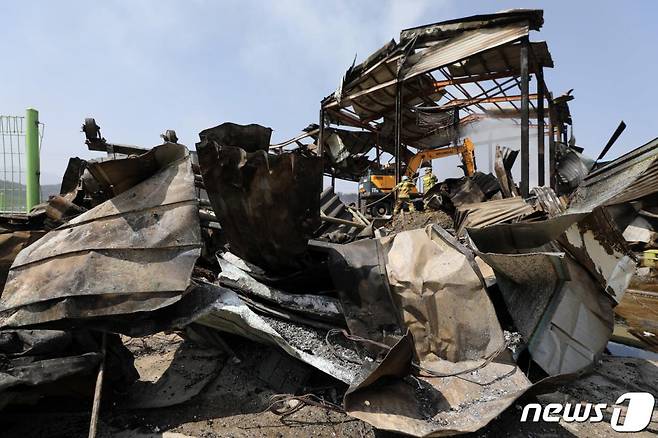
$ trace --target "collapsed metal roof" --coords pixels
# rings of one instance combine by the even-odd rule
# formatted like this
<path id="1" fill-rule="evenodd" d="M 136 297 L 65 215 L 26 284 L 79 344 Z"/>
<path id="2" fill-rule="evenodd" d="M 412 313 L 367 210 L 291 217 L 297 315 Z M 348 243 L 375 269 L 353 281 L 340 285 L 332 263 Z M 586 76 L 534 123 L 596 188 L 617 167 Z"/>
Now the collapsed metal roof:
<path id="1" fill-rule="evenodd" d="M 401 143 L 420 149 L 434 148 L 450 143 L 449 139 L 439 133 L 444 126 L 428 123 L 426 114 L 444 114 L 454 121 L 450 124 L 459 124 L 459 117 L 454 116 L 454 110 L 462 110 L 467 114 L 486 114 L 495 110 L 502 113 L 520 109 L 514 102 L 520 100 L 520 96 L 511 93 L 519 87 L 521 40 L 529 35 L 529 30 L 539 30 L 543 22 L 542 10 L 515 10 L 495 14 L 481 15 L 403 30 L 400 35 L 400 43 L 391 41 L 361 63 L 348 69 L 338 90 L 323 101 L 329 121 L 378 133 L 380 144 L 392 143 L 396 88 L 403 81 Z M 534 42 L 529 45 L 530 55 L 528 67 L 530 73 L 537 73 L 544 67 L 553 68 L 553 60 L 545 42 Z"/>

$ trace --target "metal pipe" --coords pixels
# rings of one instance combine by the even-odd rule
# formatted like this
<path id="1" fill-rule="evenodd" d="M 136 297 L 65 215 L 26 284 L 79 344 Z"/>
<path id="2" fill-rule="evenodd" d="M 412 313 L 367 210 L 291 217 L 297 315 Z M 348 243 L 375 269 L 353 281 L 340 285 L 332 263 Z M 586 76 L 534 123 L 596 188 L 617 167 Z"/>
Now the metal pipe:
<path id="1" fill-rule="evenodd" d="M 522 98 L 521 101 L 521 194 L 524 198 L 529 196 L 529 80 L 528 57 L 528 51 L 529 41 L 526 36 L 521 42 L 520 53 L 520 64 L 521 78 L 520 85 Z"/>
<path id="2" fill-rule="evenodd" d="M 40 162 L 39 139 L 39 131 L 38 110 L 29 107 L 26 111 L 25 143 L 26 151 L 26 209 L 28 212 L 36 205 L 40 203 Z"/>

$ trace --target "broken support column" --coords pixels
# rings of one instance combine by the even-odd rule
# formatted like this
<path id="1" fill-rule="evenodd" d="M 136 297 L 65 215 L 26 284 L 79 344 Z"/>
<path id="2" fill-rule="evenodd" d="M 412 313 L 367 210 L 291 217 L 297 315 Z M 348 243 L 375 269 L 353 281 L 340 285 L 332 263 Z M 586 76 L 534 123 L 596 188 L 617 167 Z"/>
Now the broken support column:
<path id="1" fill-rule="evenodd" d="M 529 39 L 526 37 L 521 40 L 520 57 L 521 83 L 520 81 L 521 95 L 521 193 L 524 198 L 529 195 L 529 81 L 528 58 L 528 53 Z"/>

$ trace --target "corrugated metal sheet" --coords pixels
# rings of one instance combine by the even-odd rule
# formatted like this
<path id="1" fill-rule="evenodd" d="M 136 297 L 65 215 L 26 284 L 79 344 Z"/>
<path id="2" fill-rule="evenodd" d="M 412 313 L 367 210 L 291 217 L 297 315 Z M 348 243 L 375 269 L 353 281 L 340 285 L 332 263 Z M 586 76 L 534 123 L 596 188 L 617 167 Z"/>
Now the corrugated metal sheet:
<path id="1" fill-rule="evenodd" d="M 568 251 L 591 275 L 600 285 L 607 294 L 618 303 L 622 298 L 635 271 L 635 259 L 620 231 L 604 208 L 597 208 L 590 214 L 570 226 L 558 240 Z"/>
<path id="2" fill-rule="evenodd" d="M 461 234 L 466 228 L 479 228 L 515 219 L 519 219 L 535 211 L 532 205 L 529 204 L 520 197 L 514 197 L 512 198 L 502 199 L 473 204 L 465 204 L 457 208 L 456 219 L 457 235 Z"/>
<path id="3" fill-rule="evenodd" d="M 361 224 L 359 227 L 342 224 L 331 223 L 325 221 L 316 232 L 316 236 L 323 235 L 327 236 L 331 233 L 337 233 L 344 234 L 345 238 L 349 237 L 351 240 L 367 226 L 371 223 L 358 210 L 349 208 L 341 200 L 335 193 L 332 187 L 325 188 L 320 196 L 320 210 L 322 215 L 329 218 L 340 219 Z"/>
<path id="4" fill-rule="evenodd" d="M 531 192 L 536 198 L 537 206 L 536 204 L 537 209 L 545 212 L 550 216 L 556 216 L 562 213 L 566 210 L 566 207 L 559 197 L 555 193 L 551 187 L 536 187 L 531 190 Z"/>
<path id="5" fill-rule="evenodd" d="M 478 254 L 496 273 L 496 280 L 507 308 L 517 328 L 526 341 L 531 339 L 549 305 L 550 301 L 561 286 L 562 282 L 568 278 L 564 260 L 565 254 L 554 250 L 553 252 L 536 252 L 524 254 L 512 254 L 479 252 Z M 527 305 L 531 302 L 532 306 Z"/>
<path id="6" fill-rule="evenodd" d="M 658 160 L 654 159 L 654 160 L 648 169 L 641 174 L 636 180 L 623 191 L 606 202 L 606 205 L 616 204 L 631 201 L 655 193 L 658 189 Z"/>
<path id="7" fill-rule="evenodd" d="M 568 269 L 568 279 L 552 301 L 528 347 L 533 359 L 548 375 L 566 374 L 579 372 L 593 365 L 601 357 L 611 335 L 614 323 L 611 300 L 601 293 L 599 288 L 584 269 L 568 257 L 564 259 Z"/>
<path id="8" fill-rule="evenodd" d="M 426 73 L 484 51 L 511 42 L 528 35 L 529 29 L 527 24 L 516 23 L 498 28 L 473 30 L 462 34 L 444 43 L 440 43 L 410 57 L 407 62 L 410 67 L 403 69 L 402 76 L 404 80 Z"/>
<path id="9" fill-rule="evenodd" d="M 266 318 L 252 311 L 236 293 L 229 289 L 206 283 L 201 283 L 194 292 L 218 296 L 215 301 L 195 315 L 193 321 L 198 324 L 225 332 L 235 334 L 259 342 L 278 346 L 288 354 L 348 384 L 355 380 L 357 368 L 334 355 L 321 355 L 294 341 L 300 338 L 288 336 L 289 340 L 285 339 L 275 328 L 272 323 L 273 318 Z M 295 322 L 282 322 L 294 328 Z M 300 331 L 309 331 L 302 325 L 298 325 Z"/>
<path id="10" fill-rule="evenodd" d="M 611 205 L 631 201 L 649 195 L 658 191 L 658 137 L 644 145 L 620 157 L 603 167 L 589 174 L 575 192 L 569 210 L 574 212 L 583 211 L 590 211 L 601 205 Z"/>
<path id="11" fill-rule="evenodd" d="M 453 77 L 467 76 L 495 72 L 502 72 L 512 70 L 520 71 L 520 44 L 514 44 L 488 50 L 480 54 L 481 56 L 470 58 L 459 64 L 452 64 L 447 68 Z M 537 72 L 539 64 L 544 67 L 552 68 L 554 64 L 546 42 L 530 42 L 531 54 L 533 55 L 529 57 L 529 73 Z"/>
<path id="12" fill-rule="evenodd" d="M 156 155 L 162 153 L 171 159 L 151 177 L 50 232 L 37 242 L 22 251 L 12 265 L 4 291 L 0 300 L 0 325 L 18 326 L 71 318 L 83 318 L 156 309 L 177 301 L 189 286 L 192 269 L 200 253 L 201 241 L 194 177 L 189 153 L 183 145 L 168 143 L 154 149 Z"/>
<path id="13" fill-rule="evenodd" d="M 210 138 L 202 136 L 197 148 L 201 171 L 210 202 L 223 230 L 232 252 L 245 260 L 262 268 L 281 271 L 299 269 L 308 261 L 307 242 L 320 225 L 319 203 L 321 190 L 323 163 L 319 157 L 310 157 L 297 153 L 268 154 L 263 151 L 249 153 L 239 147 L 225 146 Z M 265 149 L 270 145 L 268 141 L 263 143 Z M 239 143 L 237 135 L 235 141 Z"/>
<path id="14" fill-rule="evenodd" d="M 580 153 L 573 150 L 567 150 L 559 159 L 557 166 L 557 177 L 560 184 L 564 186 L 565 191 L 569 192 L 578 187 L 585 177 L 586 177 L 589 170 Z"/>

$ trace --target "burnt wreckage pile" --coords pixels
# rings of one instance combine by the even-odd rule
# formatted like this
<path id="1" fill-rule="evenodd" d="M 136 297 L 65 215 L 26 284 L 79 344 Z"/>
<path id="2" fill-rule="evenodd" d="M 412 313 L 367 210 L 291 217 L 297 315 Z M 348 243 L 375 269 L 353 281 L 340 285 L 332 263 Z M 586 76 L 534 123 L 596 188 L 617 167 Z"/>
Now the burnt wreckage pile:
<path id="1" fill-rule="evenodd" d="M 84 125 L 89 149 L 108 151 L 107 157 L 93 160 L 71 159 L 59 193 L 25 216 L 2 216 L 2 268 L 6 280 L 0 302 L 1 406 L 61 392 L 70 378 L 84 376 L 80 392 L 91 395 L 100 365 L 117 392 L 138 377 L 119 335 L 142 336 L 175 329 L 201 337 L 235 354 L 219 334 L 227 333 L 271 345 L 335 379 L 346 391 L 333 406 L 380 429 L 420 436 L 478 431 L 525 393 L 591 369 L 605 349 L 615 326 L 613 308 L 621 301 L 639 262 L 638 253 L 656 243 L 651 225 L 656 218 L 658 139 L 607 163 L 587 161 L 576 146 L 566 141 L 566 124 L 571 124 L 566 98 L 550 99 L 541 77 L 539 103 L 533 113 L 544 134 L 544 99 L 549 99 L 549 186 L 544 187 L 543 166 L 537 188 L 528 190 L 527 157 L 528 75 L 552 64 L 545 43 L 529 43 L 528 32 L 541 26 L 541 11 L 511 11 L 411 29 L 346 74 L 339 90 L 322 102 L 321 123 L 289 142 L 271 146 L 269 127 L 227 123 L 202 131 L 194 153 L 179 143 L 171 130 L 164 135 L 165 143 L 147 150 L 105 142 L 91 118 Z M 404 213 L 383 225 L 341 202 L 331 189 L 323 190 L 323 174 L 351 178 L 377 162 L 386 150 L 395 158 L 398 179 L 404 168 L 404 156 L 416 150 L 449 144 L 460 127 L 489 113 L 522 118 L 522 184 L 518 188 L 511 175 L 516 152 L 499 147 L 494 172 L 443 181 L 426 194 L 426 212 Z M 447 87 L 477 82 L 492 81 L 494 91 L 461 99 L 451 95 Z M 505 77 L 524 94 L 519 99 L 505 94 Z M 449 77 L 438 82 L 428 73 L 438 69 Z M 446 125 L 444 115 L 467 112 Z M 364 131 L 330 127 L 339 122 Z M 521 108 L 501 105 L 521 101 Z"/>

